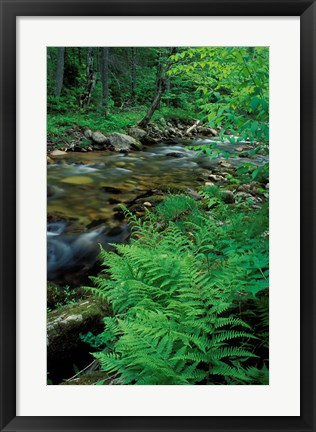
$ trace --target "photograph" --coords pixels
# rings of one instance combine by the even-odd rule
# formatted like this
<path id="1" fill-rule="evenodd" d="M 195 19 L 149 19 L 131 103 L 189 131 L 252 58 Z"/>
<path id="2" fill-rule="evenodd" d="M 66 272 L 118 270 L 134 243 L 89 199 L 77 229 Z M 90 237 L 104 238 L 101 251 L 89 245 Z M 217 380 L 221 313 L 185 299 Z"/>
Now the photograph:
<path id="1" fill-rule="evenodd" d="M 47 326 L 47 385 L 269 385 L 269 46 L 160 46 L 148 47 L 48 46 L 47 51 Z"/>
<path id="2" fill-rule="evenodd" d="M 315 399 L 315 203 L 316 172 L 315 143 L 316 0 L 186 1 L 65 0 L 61 1 L 0 0 L 0 140 L 1 182 L 0 285 L 0 432 L 25 431 L 59 432 L 74 431 L 89 432 L 118 430 L 164 432 L 191 431 L 316 432 Z"/>

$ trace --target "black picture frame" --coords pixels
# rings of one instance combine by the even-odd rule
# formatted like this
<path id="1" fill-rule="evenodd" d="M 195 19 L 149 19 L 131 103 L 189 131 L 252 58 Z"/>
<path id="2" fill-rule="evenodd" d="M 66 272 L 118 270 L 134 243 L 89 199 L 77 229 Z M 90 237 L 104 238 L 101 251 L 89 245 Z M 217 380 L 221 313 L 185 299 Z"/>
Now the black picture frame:
<path id="1" fill-rule="evenodd" d="M 1 72 L 0 103 L 1 113 L 0 132 L 1 136 L 0 177 L 1 182 L 0 199 L 1 219 L 0 234 L 1 296 L 1 413 L 1 431 L 160 431 L 202 430 L 207 431 L 299 431 L 304 432 L 316 430 L 315 413 L 315 357 L 316 339 L 315 318 L 316 314 L 315 301 L 315 196 L 316 166 L 315 151 L 316 111 L 315 107 L 316 95 L 316 6 L 315 1 L 299 0 L 157 0 L 153 1 L 131 0 L 68 0 L 62 1 L 0 0 L 1 36 Z M 16 160 L 16 16 L 129 16 L 300 16 L 301 78 L 301 142 L 300 146 L 301 176 L 301 370 L 301 415 L 297 417 L 156 417 L 16 417 L 16 285 Z"/>

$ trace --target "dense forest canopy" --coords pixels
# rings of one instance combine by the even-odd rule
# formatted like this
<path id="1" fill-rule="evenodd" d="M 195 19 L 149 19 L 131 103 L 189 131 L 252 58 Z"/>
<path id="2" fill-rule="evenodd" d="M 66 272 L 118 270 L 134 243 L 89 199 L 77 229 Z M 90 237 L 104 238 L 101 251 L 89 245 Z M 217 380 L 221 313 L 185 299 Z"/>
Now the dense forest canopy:
<path id="1" fill-rule="evenodd" d="M 130 112 L 130 124 L 135 120 L 145 127 L 156 110 L 196 117 L 208 122 L 211 127 L 219 128 L 225 132 L 238 130 L 239 140 L 248 138 L 252 141 L 268 142 L 269 130 L 268 118 L 269 66 L 269 48 L 259 47 L 248 47 L 152 48 L 135 47 L 127 48 L 103 48 L 62 47 L 47 49 L 48 63 L 48 114 L 87 114 L 91 113 L 109 121 L 118 113 Z"/>

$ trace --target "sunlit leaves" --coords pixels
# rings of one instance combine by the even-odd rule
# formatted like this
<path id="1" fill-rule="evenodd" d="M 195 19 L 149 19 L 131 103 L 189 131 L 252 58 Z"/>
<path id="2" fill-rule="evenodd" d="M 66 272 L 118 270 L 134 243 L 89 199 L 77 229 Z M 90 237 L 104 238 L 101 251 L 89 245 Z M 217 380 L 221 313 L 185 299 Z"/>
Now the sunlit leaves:
<path id="1" fill-rule="evenodd" d="M 198 48 L 188 48 L 173 56 L 174 65 L 170 71 L 171 75 L 183 75 L 187 80 L 190 76 L 193 82 L 199 82 L 195 90 L 200 93 L 201 99 L 200 107 L 205 113 L 211 127 L 222 128 L 226 131 L 234 131 L 234 135 L 238 135 L 240 139 L 267 143 L 269 139 L 269 51 L 264 47 L 200 47 Z"/>

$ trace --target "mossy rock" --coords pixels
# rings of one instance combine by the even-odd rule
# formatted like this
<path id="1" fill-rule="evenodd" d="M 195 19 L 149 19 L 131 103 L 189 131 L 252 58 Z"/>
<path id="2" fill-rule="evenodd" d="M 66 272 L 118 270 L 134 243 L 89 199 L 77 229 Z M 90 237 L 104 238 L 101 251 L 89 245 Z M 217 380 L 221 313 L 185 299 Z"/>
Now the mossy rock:
<path id="1" fill-rule="evenodd" d="M 91 332 L 96 334 L 101 332 L 104 326 L 103 322 L 103 318 L 110 315 L 112 312 L 111 308 L 107 303 L 93 298 L 70 304 L 60 307 L 48 314 L 47 325 L 47 352 L 49 361 L 67 359 L 71 358 L 73 352 L 77 350 L 79 345 L 83 344 L 80 338 L 80 334 Z"/>
<path id="2" fill-rule="evenodd" d="M 147 208 L 151 206 L 145 205 L 145 203 L 150 203 L 153 207 L 160 203 L 164 200 L 164 196 L 162 195 L 151 195 L 153 196 L 148 196 L 139 198 L 133 201 L 128 207 L 130 211 L 135 212 L 143 212 L 145 207 Z"/>
<path id="3" fill-rule="evenodd" d="M 66 381 L 59 384 L 62 385 L 95 385 L 99 382 L 100 382 L 104 381 L 103 385 L 105 385 L 110 382 L 110 380 L 106 372 L 102 371 L 98 370 L 100 371 L 93 371 L 85 373 L 69 381 Z"/>

